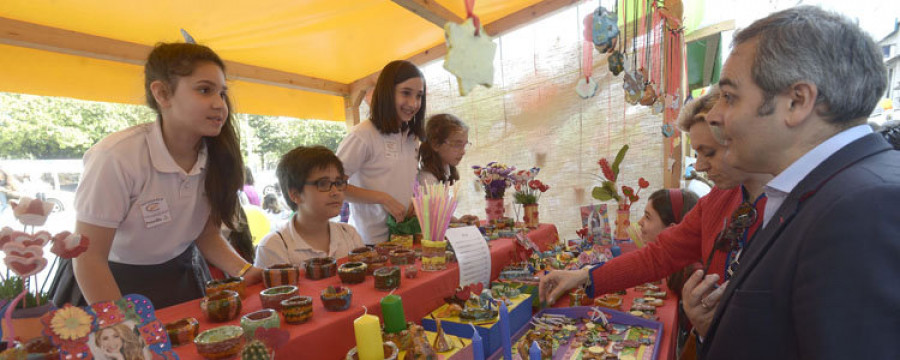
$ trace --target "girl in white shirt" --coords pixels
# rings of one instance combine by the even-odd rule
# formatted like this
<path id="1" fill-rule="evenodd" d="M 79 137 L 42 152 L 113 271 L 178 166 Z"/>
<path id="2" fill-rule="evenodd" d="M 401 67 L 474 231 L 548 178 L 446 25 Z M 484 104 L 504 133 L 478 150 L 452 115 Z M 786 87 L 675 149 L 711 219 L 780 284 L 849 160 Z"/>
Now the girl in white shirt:
<path id="1" fill-rule="evenodd" d="M 420 184 L 429 184 L 439 182 L 452 186 L 460 178 L 457 167 L 466 153 L 466 149 L 469 145 L 467 125 L 454 115 L 448 114 L 438 114 L 430 117 L 427 122 L 425 131 L 426 139 L 420 146 L 419 155 L 419 165 L 418 180 Z"/>
<path id="2" fill-rule="evenodd" d="M 343 163 L 350 185 L 345 193 L 351 205 L 349 222 L 360 232 L 365 244 L 377 244 L 388 240 L 389 232 L 386 224 L 387 216 L 393 216 L 399 224 L 410 214 L 413 184 L 416 178 L 418 142 L 424 138 L 424 116 L 426 105 L 425 95 L 426 91 L 424 76 L 414 64 L 403 60 L 390 62 L 380 73 L 373 93 L 370 118 L 355 126 L 338 147 L 337 155 Z"/>
<path id="3" fill-rule="evenodd" d="M 262 269 L 277 264 L 292 264 L 302 266 L 309 258 L 330 256 L 336 258 L 345 257 L 352 249 L 364 246 L 361 237 L 351 225 L 328 221 L 339 214 L 344 200 L 344 192 L 348 186 L 341 161 L 328 149 L 322 146 L 305 147 L 300 146 L 283 155 L 277 167 L 276 173 L 286 202 L 295 213 L 292 219 L 279 226 L 277 230 L 264 237 L 257 248 L 255 264 Z"/>
<path id="4" fill-rule="evenodd" d="M 56 302 L 88 303 L 115 300 L 130 292 L 145 295 L 159 308 L 202 297 L 208 273 L 197 251 L 209 262 L 231 275 L 242 275 L 248 284 L 261 280 L 261 271 L 242 259 L 219 233 L 221 223 L 232 229 L 238 202 L 237 193 L 243 183 L 243 165 L 225 80 L 224 62 L 210 49 L 202 45 L 183 43 L 158 44 L 151 52 L 145 66 L 145 89 L 148 105 L 158 113 L 157 121 L 140 125 L 109 135 L 89 150 L 84 156 L 85 172 L 76 193 L 75 205 L 77 213 L 76 231 L 87 236 L 91 242 L 87 251 L 73 261 L 73 266 L 61 274 L 63 285 L 73 272 L 79 286 L 61 287 L 54 298 Z"/>

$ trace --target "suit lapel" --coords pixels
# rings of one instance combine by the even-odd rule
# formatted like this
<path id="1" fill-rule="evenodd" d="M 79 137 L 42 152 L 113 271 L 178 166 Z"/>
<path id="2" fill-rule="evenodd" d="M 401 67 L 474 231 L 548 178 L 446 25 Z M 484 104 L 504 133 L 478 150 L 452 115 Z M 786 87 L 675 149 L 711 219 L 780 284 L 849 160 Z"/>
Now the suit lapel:
<path id="1" fill-rule="evenodd" d="M 798 212 L 801 202 L 809 197 L 835 175 L 846 168 L 864 158 L 892 148 L 880 134 L 869 134 L 849 144 L 832 155 L 824 161 L 805 177 L 791 192 L 766 226 L 755 234 L 740 258 L 740 265 L 737 272 L 730 281 L 717 309 L 709 329 L 706 340 L 701 351 L 701 357 L 705 355 L 711 343 L 721 319 L 723 313 L 732 297 L 734 290 L 739 288 L 777 239 Z"/>

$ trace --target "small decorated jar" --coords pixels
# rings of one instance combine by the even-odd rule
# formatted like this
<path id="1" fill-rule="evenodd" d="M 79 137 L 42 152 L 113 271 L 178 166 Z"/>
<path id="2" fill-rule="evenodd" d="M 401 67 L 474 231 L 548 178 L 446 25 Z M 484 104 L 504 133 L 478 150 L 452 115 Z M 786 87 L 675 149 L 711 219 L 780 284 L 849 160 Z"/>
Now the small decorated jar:
<path id="1" fill-rule="evenodd" d="M 387 266 L 388 261 L 388 257 L 383 255 L 379 255 L 375 254 L 377 255 L 368 258 L 365 262 L 367 265 L 367 271 L 366 269 L 368 275 L 373 275 L 374 271 L 380 268 Z"/>
<path id="2" fill-rule="evenodd" d="M 306 323 L 312 317 L 313 313 L 312 305 L 313 301 L 311 297 L 298 295 L 281 301 L 283 315 L 286 322 L 290 324 L 299 324 Z"/>
<path id="3" fill-rule="evenodd" d="M 206 295 L 212 295 L 223 290 L 231 290 L 237 292 L 241 298 L 245 298 L 246 296 L 245 286 L 242 277 L 230 277 L 220 280 L 212 280 L 207 282 L 205 287 Z"/>
<path id="4" fill-rule="evenodd" d="M 390 260 L 392 265 L 401 265 L 414 264 L 416 259 L 415 253 L 411 250 L 405 249 L 399 249 L 391 252 L 390 256 Z"/>
<path id="5" fill-rule="evenodd" d="M 343 284 L 355 284 L 365 282 L 366 273 L 368 266 L 362 262 L 349 262 L 341 265 L 338 269 L 338 274 Z"/>
<path id="6" fill-rule="evenodd" d="M 336 275 L 337 269 L 336 260 L 331 257 L 319 257 L 307 260 L 305 264 L 306 272 L 306 277 L 311 280 L 317 280 L 327 278 Z"/>
<path id="7" fill-rule="evenodd" d="M 298 266 L 291 264 L 276 264 L 263 270 L 263 281 L 266 288 L 284 285 L 298 285 L 300 274 L 300 269 Z"/>
<path id="8" fill-rule="evenodd" d="M 418 269 L 417 265 L 413 264 L 411 264 L 406 266 L 404 272 L 404 276 L 409 279 L 411 279 L 416 278 L 418 273 Z"/>
<path id="9" fill-rule="evenodd" d="M 212 322 L 223 322 L 233 320 L 239 315 L 241 308 L 241 301 L 238 293 L 231 290 L 223 290 L 212 295 L 204 297 L 200 304 L 201 310 L 205 317 Z"/>
<path id="10" fill-rule="evenodd" d="M 281 310 L 281 301 L 298 294 L 299 288 L 293 285 L 284 285 L 262 290 L 259 295 L 263 308 L 267 308 L 279 311 Z"/>
<path id="11" fill-rule="evenodd" d="M 231 358 L 238 354 L 244 346 L 245 340 L 243 329 L 239 326 L 231 325 L 227 325 L 207 330 L 199 334 L 194 340 L 198 354 L 207 359 L 213 360 Z"/>
<path id="12" fill-rule="evenodd" d="M 393 242 L 383 242 L 375 245 L 375 249 L 378 254 L 385 256 L 389 256 L 392 251 L 396 250 L 401 249 L 401 244 Z"/>
<path id="13" fill-rule="evenodd" d="M 277 311 L 269 308 L 264 309 L 247 314 L 241 317 L 240 321 L 240 325 L 244 331 L 245 336 L 249 339 L 254 338 L 257 329 L 261 327 L 264 328 L 280 328 L 280 317 Z"/>
<path id="14" fill-rule="evenodd" d="M 173 347 L 191 343 L 195 339 L 199 332 L 199 325 L 198 320 L 192 317 L 188 317 L 165 325 L 166 331 L 172 343 Z"/>
<path id="15" fill-rule="evenodd" d="M 371 248 L 363 246 L 363 247 L 355 248 L 349 252 L 348 257 L 348 262 L 364 262 L 368 258 L 375 255 L 375 251 Z"/>
<path id="16" fill-rule="evenodd" d="M 412 249 L 414 241 L 414 236 L 411 234 L 405 235 L 395 234 L 391 234 L 389 241 L 391 243 L 399 244 L 402 249 Z"/>
<path id="17" fill-rule="evenodd" d="M 341 311 L 346 310 L 350 306 L 352 298 L 352 293 L 350 289 L 345 287 L 336 287 L 330 286 L 322 291 L 320 296 L 324 306 L 329 311 Z"/>
<path id="18" fill-rule="evenodd" d="M 400 285 L 400 268 L 396 266 L 392 266 L 379 269 L 374 272 L 375 284 L 375 289 L 383 291 L 389 291 L 398 288 Z"/>

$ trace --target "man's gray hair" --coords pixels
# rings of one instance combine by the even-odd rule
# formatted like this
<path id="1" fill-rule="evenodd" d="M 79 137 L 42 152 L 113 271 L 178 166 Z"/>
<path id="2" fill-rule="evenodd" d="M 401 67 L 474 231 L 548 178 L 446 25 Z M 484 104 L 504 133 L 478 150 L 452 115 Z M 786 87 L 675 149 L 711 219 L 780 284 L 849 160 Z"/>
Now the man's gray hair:
<path id="1" fill-rule="evenodd" d="M 798 81 L 808 81 L 814 83 L 818 90 L 817 104 L 823 104 L 827 107 L 816 113 L 832 123 L 841 126 L 848 126 L 853 119 L 869 117 L 887 86 L 887 72 L 882 60 L 882 53 L 869 35 L 844 16 L 813 6 L 798 6 L 774 13 L 735 33 L 733 47 L 755 39 L 759 40 L 751 71 L 754 82 L 764 91 L 765 102 L 758 110 L 760 116 L 770 114 L 774 109 L 772 101 L 773 97 Z"/>

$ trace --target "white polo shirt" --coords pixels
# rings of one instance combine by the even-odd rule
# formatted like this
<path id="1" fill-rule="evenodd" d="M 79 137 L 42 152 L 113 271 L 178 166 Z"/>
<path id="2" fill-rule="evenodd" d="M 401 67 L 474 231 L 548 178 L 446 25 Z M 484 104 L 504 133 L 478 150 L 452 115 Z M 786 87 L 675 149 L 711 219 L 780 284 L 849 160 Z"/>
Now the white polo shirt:
<path id="1" fill-rule="evenodd" d="M 165 145 L 159 120 L 136 126 L 111 134 L 89 149 L 84 156 L 84 173 L 75 195 L 75 206 L 78 221 L 98 226 L 116 229 L 108 260 L 115 262 L 136 265 L 150 265 L 164 263 L 182 253 L 202 232 L 210 214 L 210 208 L 204 192 L 205 169 L 207 158 L 207 150 L 204 142 L 193 169 L 187 173 L 177 165 Z"/>
<path id="2" fill-rule="evenodd" d="M 307 259 L 330 256 L 336 259 L 346 257 L 352 249 L 364 246 L 361 237 L 353 227 L 347 224 L 329 222 L 330 229 L 329 248 L 328 253 L 311 248 L 297 231 L 293 220 L 289 220 L 280 225 L 276 231 L 265 236 L 259 244 L 256 251 L 255 266 L 262 268 L 267 268 L 277 264 L 289 263 L 303 267 Z"/>
<path id="3" fill-rule="evenodd" d="M 413 186 L 418 170 L 417 156 L 419 143 L 415 136 L 407 136 L 408 133 L 381 134 L 369 120 L 365 120 L 353 128 L 338 147 L 337 155 L 342 162 L 350 184 L 358 187 L 387 193 L 404 206 L 410 206 L 412 197 Z M 386 222 L 388 214 L 380 204 L 351 203 L 349 223 L 357 229 L 366 244 L 377 244 L 388 240 L 389 234 Z"/>

